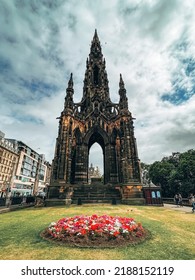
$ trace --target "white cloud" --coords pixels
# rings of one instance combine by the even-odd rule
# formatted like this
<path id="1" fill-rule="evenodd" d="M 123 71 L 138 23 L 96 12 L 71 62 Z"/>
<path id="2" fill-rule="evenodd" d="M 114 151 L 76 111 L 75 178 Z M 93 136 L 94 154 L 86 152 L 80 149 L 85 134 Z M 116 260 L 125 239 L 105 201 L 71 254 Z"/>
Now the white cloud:
<path id="1" fill-rule="evenodd" d="M 119 100 L 118 93 L 119 74 L 122 73 L 126 88 L 129 101 L 129 108 L 136 119 L 134 123 L 140 160 L 146 162 L 153 162 L 174 151 L 183 151 L 194 147 L 195 131 L 195 100 L 194 96 L 195 50 L 194 38 L 195 34 L 195 0 L 154 1 L 150 0 L 123 1 L 117 0 L 111 1 L 46 1 L 2 0 L 0 4 L 0 36 L 1 40 L 0 59 L 0 111 L 1 123 L 0 130 L 6 133 L 6 137 L 19 139 L 35 149 L 39 147 L 41 153 L 45 153 L 47 159 L 51 161 L 54 153 L 55 140 L 57 136 L 58 122 L 57 118 L 62 110 L 65 94 L 70 72 L 73 72 L 75 93 L 74 98 L 75 102 L 81 101 L 86 59 L 89 53 L 91 41 L 96 27 L 102 46 L 103 54 L 106 60 L 111 99 L 115 102 Z M 174 104 L 174 97 L 177 99 L 178 105 Z M 167 99 L 162 99 L 163 95 L 167 95 Z"/>

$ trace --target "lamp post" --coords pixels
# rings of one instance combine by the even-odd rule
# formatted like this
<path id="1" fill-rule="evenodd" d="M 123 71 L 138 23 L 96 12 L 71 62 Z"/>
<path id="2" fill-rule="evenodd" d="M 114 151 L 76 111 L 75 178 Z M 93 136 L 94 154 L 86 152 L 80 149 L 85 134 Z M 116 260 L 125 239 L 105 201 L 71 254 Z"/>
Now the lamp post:
<path id="1" fill-rule="evenodd" d="M 34 184 L 31 184 L 31 194 L 30 192 L 31 196 L 33 194 L 33 190 Z"/>
<path id="2" fill-rule="evenodd" d="M 36 170 L 35 181 L 34 182 L 33 195 L 35 196 L 37 194 L 39 181 L 39 169 L 41 165 L 41 159 L 39 156 Z"/>

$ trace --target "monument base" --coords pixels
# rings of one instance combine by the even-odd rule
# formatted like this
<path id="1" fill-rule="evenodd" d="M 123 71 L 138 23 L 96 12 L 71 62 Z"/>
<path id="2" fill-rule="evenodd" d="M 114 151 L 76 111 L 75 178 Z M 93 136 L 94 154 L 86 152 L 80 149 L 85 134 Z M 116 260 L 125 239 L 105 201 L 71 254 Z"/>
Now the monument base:
<path id="1" fill-rule="evenodd" d="M 121 204 L 130 205 L 145 205 L 145 199 L 143 198 L 130 198 L 126 199 L 122 199 L 121 201 Z"/>
<path id="2" fill-rule="evenodd" d="M 54 199 L 46 199 L 45 202 L 45 206 L 47 207 L 60 206 L 69 205 L 73 202 L 72 201 L 71 199 L 58 199 L 52 198 Z"/>
<path id="3" fill-rule="evenodd" d="M 126 184 L 104 184 L 99 180 L 95 180 L 90 184 L 77 184 L 73 185 L 69 184 L 59 184 L 49 186 L 48 190 L 48 196 L 45 202 L 45 206 L 52 206 L 63 205 L 78 204 L 80 200 L 82 204 L 89 203 L 113 203 L 114 200 L 117 204 L 138 205 L 145 205 L 146 203 L 145 199 L 143 195 L 143 189 L 141 184 L 137 181 L 133 181 Z"/>
<path id="4" fill-rule="evenodd" d="M 145 205 L 145 198 L 143 197 L 143 193 L 142 184 L 141 186 L 140 182 L 133 182 L 126 185 L 122 185 L 121 188 L 121 193 L 122 197 L 121 202 L 122 204 L 133 205 Z"/>

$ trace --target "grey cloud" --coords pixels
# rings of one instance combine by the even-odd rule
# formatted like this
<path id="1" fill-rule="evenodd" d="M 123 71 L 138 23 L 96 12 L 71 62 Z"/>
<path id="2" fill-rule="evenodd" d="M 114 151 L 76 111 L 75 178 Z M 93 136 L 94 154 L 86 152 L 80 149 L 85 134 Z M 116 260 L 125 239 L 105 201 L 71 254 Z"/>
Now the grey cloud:
<path id="1" fill-rule="evenodd" d="M 51 1 L 1 0 L 0 7 L 0 37 L 1 41 L 0 58 L 1 73 L 0 78 L 0 116 L 2 120 L 0 130 L 4 131 L 7 137 L 19 138 L 36 149 L 41 142 L 41 152 L 46 154 L 46 158 L 51 161 L 54 151 L 55 139 L 57 135 L 58 123 L 56 119 L 63 109 L 64 98 L 70 72 L 73 72 L 75 94 L 73 99 L 77 102 L 81 100 L 86 60 L 95 28 L 97 28 L 104 56 L 106 60 L 111 98 L 114 102 L 118 102 L 118 93 L 119 73 L 123 74 L 129 100 L 129 107 L 136 119 L 134 123 L 139 155 L 141 160 L 151 162 L 174 150 L 180 151 L 186 147 L 195 147 L 192 141 L 194 134 L 193 130 L 195 105 L 193 96 L 188 96 L 184 103 L 176 106 L 162 99 L 163 94 L 175 94 L 175 80 L 179 88 L 183 87 L 186 93 L 194 83 L 193 76 L 180 70 L 189 64 L 188 59 L 194 57 L 194 31 L 192 27 L 195 17 L 195 8 L 191 0 L 155 1 L 121 1 L 113 0 L 112 4 L 108 1 L 67 1 L 61 0 Z M 103 163 L 95 147 L 91 152 L 95 162 Z M 25 130 L 22 120 L 26 118 L 27 126 Z M 39 122 L 35 125 L 31 120 L 36 121 L 36 117 Z M 185 66 L 182 61 L 188 61 Z"/>
<path id="2" fill-rule="evenodd" d="M 182 130 L 178 128 L 174 131 L 172 131 L 170 135 L 167 136 L 167 140 L 169 144 L 172 143 L 173 143 L 172 148 L 174 150 L 176 145 L 178 149 L 184 149 L 186 150 L 191 148 L 194 146 L 195 132 L 195 126 L 193 130 L 189 130 L 183 129 Z"/>

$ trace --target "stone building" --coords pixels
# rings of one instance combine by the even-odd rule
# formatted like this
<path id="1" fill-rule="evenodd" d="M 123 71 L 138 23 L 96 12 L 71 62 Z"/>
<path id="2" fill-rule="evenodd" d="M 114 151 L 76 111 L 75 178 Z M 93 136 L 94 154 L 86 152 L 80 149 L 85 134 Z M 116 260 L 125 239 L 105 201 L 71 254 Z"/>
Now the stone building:
<path id="1" fill-rule="evenodd" d="M 19 157 L 17 150 L 17 146 L 16 146 L 11 142 L 6 139 L 5 140 L 5 135 L 4 133 L 0 131 L 0 197 L 6 196 L 6 195 L 13 186 L 14 181 L 14 177 L 16 170 L 16 168 Z"/>
<path id="2" fill-rule="evenodd" d="M 98 166 L 94 167 L 92 163 L 91 163 L 90 167 L 88 169 L 88 184 L 91 184 L 95 182 L 100 182 L 102 181 L 101 174 L 100 170 Z"/>
<path id="3" fill-rule="evenodd" d="M 40 191 L 43 191 L 45 187 L 46 178 L 47 166 L 45 163 L 45 156 L 42 154 L 40 154 L 35 151 L 23 142 L 15 139 L 6 139 L 10 142 L 17 147 L 17 152 L 19 157 L 16 168 L 12 188 L 12 193 L 19 192 L 17 193 L 26 194 L 34 194 Z"/>
<path id="4" fill-rule="evenodd" d="M 65 198 L 73 196 L 76 186 L 88 184 L 89 178 L 88 168 L 89 164 L 89 151 L 93 144 L 97 142 L 101 146 L 103 153 L 104 173 L 104 185 L 112 186 L 120 190 L 121 198 L 121 202 L 131 204 L 144 203 L 141 180 L 140 163 L 138 156 L 136 141 L 134 134 L 133 118 L 131 113 L 128 108 L 128 101 L 124 82 L 121 73 L 119 77 L 119 103 L 114 103 L 110 100 L 109 83 L 106 70 L 106 62 L 103 56 L 100 42 L 96 30 L 91 45 L 89 57 L 87 58 L 83 89 L 83 96 L 81 101 L 77 103 L 73 102 L 74 91 L 73 76 L 71 73 L 66 92 L 64 108 L 59 118 L 59 128 L 54 157 L 52 165 L 51 184 L 49 190 L 49 198 L 55 198 L 64 193 Z"/>
<path id="5" fill-rule="evenodd" d="M 92 177 L 95 178 L 101 178 L 101 173 L 98 166 L 94 167 L 92 163 L 91 164 L 88 170 L 88 174 L 91 179 Z"/>

